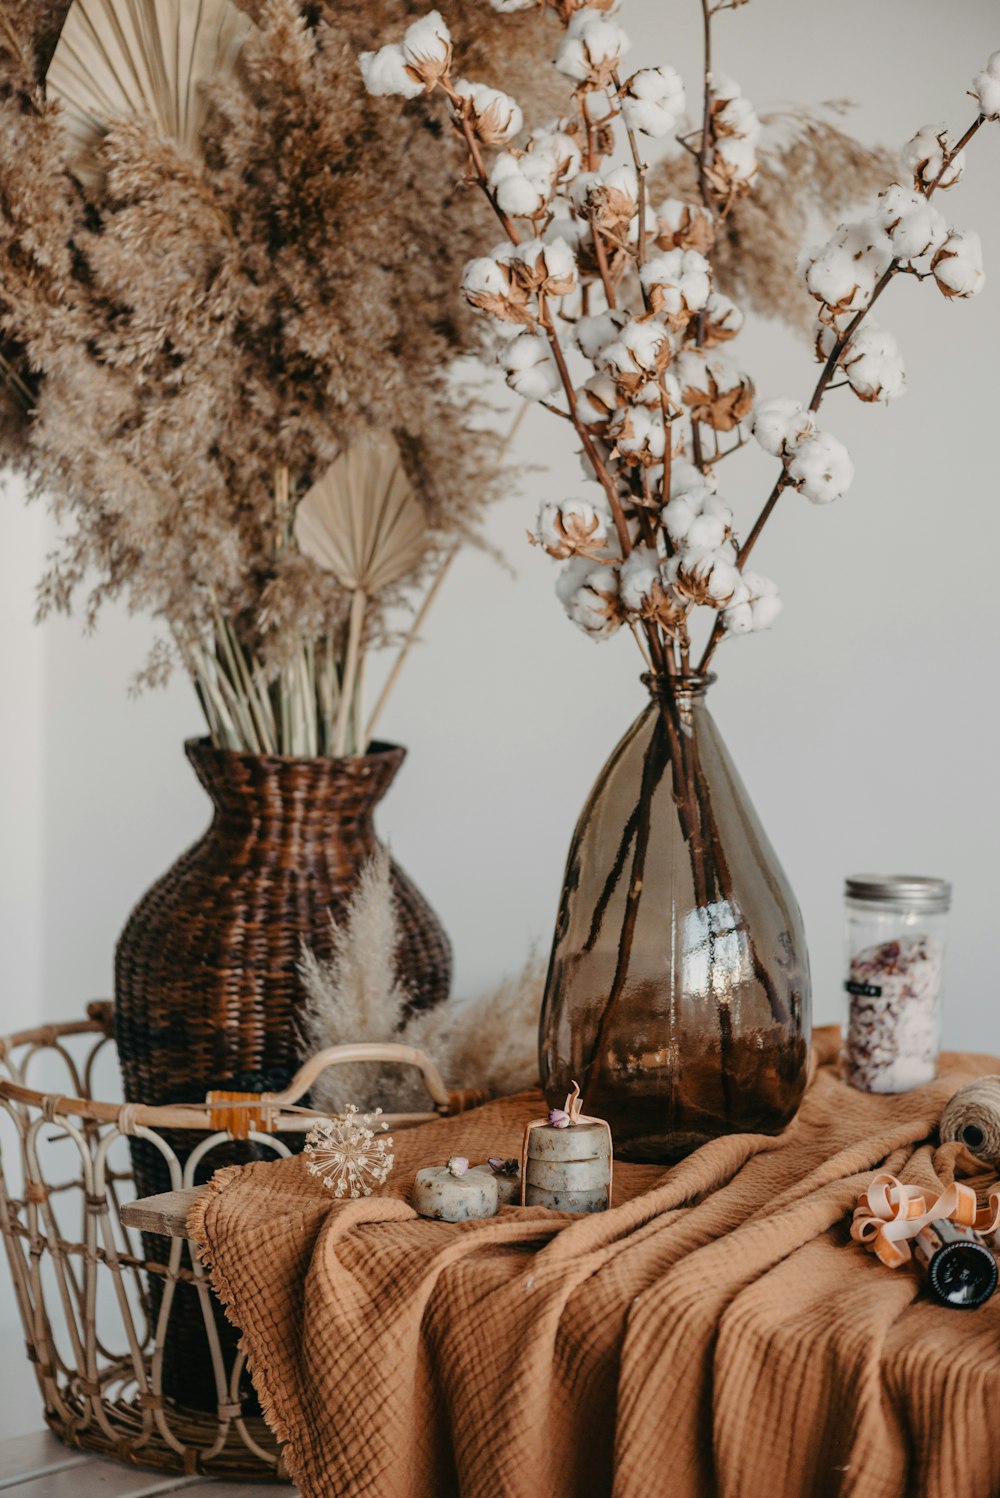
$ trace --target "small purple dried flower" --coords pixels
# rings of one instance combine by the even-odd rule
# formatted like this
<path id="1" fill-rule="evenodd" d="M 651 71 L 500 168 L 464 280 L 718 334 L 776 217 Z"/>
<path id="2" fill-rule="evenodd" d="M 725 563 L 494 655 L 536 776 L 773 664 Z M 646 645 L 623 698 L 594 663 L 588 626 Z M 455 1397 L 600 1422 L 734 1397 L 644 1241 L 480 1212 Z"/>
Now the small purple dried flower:
<path id="1" fill-rule="evenodd" d="M 557 1108 L 549 1109 L 548 1121 L 550 1126 L 557 1128 L 564 1128 L 568 1127 L 571 1121 L 569 1113 L 563 1109 Z"/>
<path id="2" fill-rule="evenodd" d="M 464 1157 L 450 1157 L 446 1163 L 446 1167 L 451 1174 L 455 1177 L 461 1177 L 469 1170 L 469 1160 Z"/>
<path id="3" fill-rule="evenodd" d="M 487 1162 L 494 1175 L 513 1178 L 519 1174 L 519 1162 L 517 1158 L 489 1157 Z"/>

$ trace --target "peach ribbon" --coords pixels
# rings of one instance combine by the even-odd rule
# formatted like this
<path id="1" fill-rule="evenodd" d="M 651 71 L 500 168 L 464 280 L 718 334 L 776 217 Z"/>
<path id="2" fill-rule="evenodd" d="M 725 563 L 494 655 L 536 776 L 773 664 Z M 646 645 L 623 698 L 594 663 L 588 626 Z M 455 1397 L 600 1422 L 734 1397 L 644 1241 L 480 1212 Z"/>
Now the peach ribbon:
<path id="1" fill-rule="evenodd" d="M 921 1188 L 904 1184 L 891 1174 L 883 1172 L 876 1175 L 855 1208 L 850 1232 L 853 1240 L 868 1248 L 889 1268 L 896 1268 L 911 1260 L 910 1241 L 934 1220 L 948 1219 L 983 1234 L 992 1234 L 1000 1224 L 1000 1187 L 990 1192 L 988 1207 L 978 1210 L 975 1190 L 962 1183 L 952 1183 L 930 1204 Z"/>

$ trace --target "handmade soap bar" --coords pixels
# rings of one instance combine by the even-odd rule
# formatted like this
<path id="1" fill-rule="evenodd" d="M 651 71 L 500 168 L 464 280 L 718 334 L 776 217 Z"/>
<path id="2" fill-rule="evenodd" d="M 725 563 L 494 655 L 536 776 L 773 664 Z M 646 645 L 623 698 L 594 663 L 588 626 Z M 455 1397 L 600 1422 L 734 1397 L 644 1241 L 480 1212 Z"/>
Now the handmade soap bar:
<path id="1" fill-rule="evenodd" d="M 524 1150 L 524 1204 L 560 1211 L 586 1213 L 605 1210 L 609 1206 L 612 1174 L 612 1145 L 610 1131 L 605 1121 L 584 1116 L 580 1110 L 578 1091 L 575 1087 L 565 1109 L 552 1109 L 548 1122 L 533 1123 L 526 1131 Z"/>
<path id="2" fill-rule="evenodd" d="M 520 1169 L 517 1160 L 498 1160 L 474 1167 L 469 1173 L 470 1176 L 491 1178 L 496 1183 L 499 1205 L 520 1205 L 521 1187 Z"/>
<path id="3" fill-rule="evenodd" d="M 529 1182 L 526 1187 L 525 1205 L 543 1207 L 558 1211 L 578 1213 L 591 1213 L 605 1211 L 609 1205 L 607 1183 L 591 1190 L 555 1189 L 548 1190 Z"/>
<path id="4" fill-rule="evenodd" d="M 416 1173 L 411 1195 L 411 1203 L 421 1216 L 449 1222 L 454 1222 L 491 1217 L 497 1213 L 499 1197 L 496 1179 L 487 1167 L 456 1174 L 449 1166 L 423 1168 Z"/>

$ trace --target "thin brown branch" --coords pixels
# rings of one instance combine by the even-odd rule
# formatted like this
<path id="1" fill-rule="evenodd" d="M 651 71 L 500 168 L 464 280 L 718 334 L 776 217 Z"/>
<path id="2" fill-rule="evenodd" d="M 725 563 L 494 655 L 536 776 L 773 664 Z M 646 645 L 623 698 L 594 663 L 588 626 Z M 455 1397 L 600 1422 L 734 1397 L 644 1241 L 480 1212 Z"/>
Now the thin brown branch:
<path id="1" fill-rule="evenodd" d="M 712 41 L 711 30 L 712 10 L 707 0 L 702 0 L 703 28 L 703 77 L 704 81 L 703 114 L 700 145 L 697 152 L 699 189 L 704 206 L 714 214 L 714 207 L 709 187 L 707 168 L 708 157 L 711 141 L 711 96 Z"/>

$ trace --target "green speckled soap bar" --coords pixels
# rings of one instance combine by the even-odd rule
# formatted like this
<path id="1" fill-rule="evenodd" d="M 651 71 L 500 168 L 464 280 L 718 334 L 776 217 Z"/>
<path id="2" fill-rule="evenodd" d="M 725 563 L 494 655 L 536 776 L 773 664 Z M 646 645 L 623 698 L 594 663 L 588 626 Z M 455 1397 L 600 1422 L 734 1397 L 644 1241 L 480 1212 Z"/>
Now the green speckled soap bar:
<path id="1" fill-rule="evenodd" d="M 499 1201 L 497 1183 L 488 1167 L 468 1171 L 458 1177 L 446 1166 L 425 1168 L 417 1172 L 411 1194 L 411 1203 L 419 1214 L 424 1217 L 449 1222 L 488 1218 L 496 1214 Z"/>

